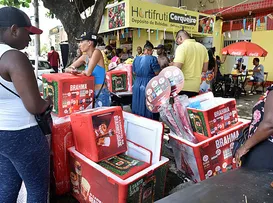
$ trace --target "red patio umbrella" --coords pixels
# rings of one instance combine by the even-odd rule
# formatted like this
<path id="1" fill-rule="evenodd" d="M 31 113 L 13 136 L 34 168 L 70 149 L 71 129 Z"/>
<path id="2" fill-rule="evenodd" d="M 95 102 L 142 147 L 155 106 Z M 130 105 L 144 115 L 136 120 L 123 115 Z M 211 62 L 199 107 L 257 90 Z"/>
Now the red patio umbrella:
<path id="1" fill-rule="evenodd" d="M 222 49 L 222 54 L 224 55 L 241 56 L 259 57 L 266 57 L 268 52 L 257 44 L 245 41 L 241 42 L 234 43 Z"/>

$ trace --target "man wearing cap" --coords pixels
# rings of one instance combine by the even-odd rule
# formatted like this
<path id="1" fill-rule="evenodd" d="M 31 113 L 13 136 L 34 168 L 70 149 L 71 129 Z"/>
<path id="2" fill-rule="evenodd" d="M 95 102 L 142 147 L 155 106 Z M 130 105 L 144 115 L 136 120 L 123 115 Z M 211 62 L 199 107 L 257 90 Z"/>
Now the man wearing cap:
<path id="1" fill-rule="evenodd" d="M 17 201 L 17 197 L 23 180 L 27 189 L 27 202 L 47 202 L 49 179 L 49 158 L 50 152 L 47 138 L 43 134 L 35 119 L 34 115 L 43 114 L 52 102 L 50 99 L 43 100 L 40 95 L 32 65 L 26 55 L 20 51 L 27 47 L 31 39 L 30 34 L 41 34 L 42 30 L 32 26 L 29 17 L 22 11 L 13 7 L 2 7 L 0 10 L 0 107 L 1 105 L 0 117 L 0 203 L 12 203 Z"/>
<path id="2" fill-rule="evenodd" d="M 182 70 L 184 75 L 185 81 L 183 91 L 180 92 L 180 94 L 184 94 L 188 96 L 188 97 L 192 97 L 198 95 L 200 87 L 201 79 L 202 72 L 207 72 L 208 68 L 208 55 L 206 47 L 201 44 L 190 38 L 189 34 L 183 30 L 179 30 L 176 36 L 176 43 L 179 45 L 176 50 L 174 61 L 173 65 L 176 66 Z"/>
<path id="3" fill-rule="evenodd" d="M 170 62 L 169 58 L 166 55 L 165 49 L 164 45 L 161 44 L 159 45 L 153 49 L 157 49 L 158 61 L 158 62 L 160 66 L 161 70 L 169 66 Z"/>

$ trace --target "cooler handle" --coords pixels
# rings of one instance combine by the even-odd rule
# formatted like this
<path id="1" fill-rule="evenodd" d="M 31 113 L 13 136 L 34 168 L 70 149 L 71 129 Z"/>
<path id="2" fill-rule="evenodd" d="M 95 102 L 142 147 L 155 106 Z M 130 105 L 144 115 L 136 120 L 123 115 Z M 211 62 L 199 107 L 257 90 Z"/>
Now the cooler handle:
<path id="1" fill-rule="evenodd" d="M 116 181 L 113 179 L 109 177 L 107 177 L 107 181 L 113 185 L 116 185 Z"/>

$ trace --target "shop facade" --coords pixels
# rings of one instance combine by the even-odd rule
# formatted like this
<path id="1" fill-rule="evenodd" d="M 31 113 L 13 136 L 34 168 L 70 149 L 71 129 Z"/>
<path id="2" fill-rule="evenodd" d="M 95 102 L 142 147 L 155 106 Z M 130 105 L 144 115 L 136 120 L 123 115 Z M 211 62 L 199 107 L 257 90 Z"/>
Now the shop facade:
<path id="1" fill-rule="evenodd" d="M 273 71 L 271 65 L 273 62 L 273 37 L 273 0 L 263 0 L 261 1 L 251 1 L 250 3 L 242 4 L 231 7 L 224 7 L 220 9 L 217 8 L 204 11 L 204 13 L 211 14 L 221 14 L 222 20 L 221 24 L 222 24 L 221 40 L 216 49 L 217 54 L 219 54 L 221 49 L 231 43 L 242 41 L 250 41 L 254 43 L 258 44 L 268 51 L 268 54 L 266 58 L 260 58 L 260 63 L 264 65 L 265 71 L 269 73 L 268 76 L 268 85 L 273 84 Z M 225 71 L 229 71 L 236 62 L 237 57 L 228 56 L 225 65 Z M 252 62 L 253 58 L 249 57 L 244 57 L 244 63 L 250 71 L 253 67 Z"/>
<path id="2" fill-rule="evenodd" d="M 135 56 L 138 45 L 142 47 L 148 39 L 156 46 L 159 44 L 164 44 L 167 49 L 168 55 L 173 55 L 175 48 L 175 40 L 176 32 L 182 28 L 191 34 L 191 36 L 201 40 L 204 38 L 210 38 L 211 40 L 205 40 L 210 42 L 207 46 L 213 47 L 213 39 L 212 41 L 215 22 L 215 18 L 213 15 L 205 14 L 173 7 L 136 0 L 126 0 L 117 4 L 108 5 L 105 10 L 99 33 L 103 36 L 106 44 L 116 43 L 116 47 L 122 48 L 126 48 L 132 51 L 133 56 Z"/>

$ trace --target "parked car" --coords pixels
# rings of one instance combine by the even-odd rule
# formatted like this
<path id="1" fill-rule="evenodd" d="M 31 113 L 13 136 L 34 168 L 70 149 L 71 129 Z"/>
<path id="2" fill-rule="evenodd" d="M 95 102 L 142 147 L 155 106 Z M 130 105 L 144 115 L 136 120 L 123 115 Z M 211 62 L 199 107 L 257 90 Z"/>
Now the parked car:
<path id="1" fill-rule="evenodd" d="M 38 76 L 37 81 L 38 87 L 40 92 L 44 92 L 43 91 L 42 74 L 46 74 L 55 73 L 54 69 L 50 66 L 49 62 L 43 59 L 39 59 L 38 62 Z M 35 71 L 35 59 L 30 59 L 30 61 Z"/>
<path id="2" fill-rule="evenodd" d="M 45 74 L 54 73 L 54 70 L 49 63 L 49 62 L 43 59 L 39 59 L 38 62 L 38 76 L 42 76 L 40 75 Z M 30 61 L 34 69 L 35 69 L 35 59 L 30 59 Z"/>

